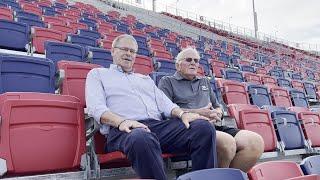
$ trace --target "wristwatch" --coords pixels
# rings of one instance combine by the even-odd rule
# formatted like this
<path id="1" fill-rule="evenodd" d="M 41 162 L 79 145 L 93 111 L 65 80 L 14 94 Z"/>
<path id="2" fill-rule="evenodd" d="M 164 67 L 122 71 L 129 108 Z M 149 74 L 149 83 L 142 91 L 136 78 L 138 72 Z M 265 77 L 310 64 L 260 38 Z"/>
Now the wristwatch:
<path id="1" fill-rule="evenodd" d="M 190 112 L 188 111 L 183 111 L 179 113 L 178 117 L 181 119 L 182 119 L 183 114 L 188 113 Z"/>

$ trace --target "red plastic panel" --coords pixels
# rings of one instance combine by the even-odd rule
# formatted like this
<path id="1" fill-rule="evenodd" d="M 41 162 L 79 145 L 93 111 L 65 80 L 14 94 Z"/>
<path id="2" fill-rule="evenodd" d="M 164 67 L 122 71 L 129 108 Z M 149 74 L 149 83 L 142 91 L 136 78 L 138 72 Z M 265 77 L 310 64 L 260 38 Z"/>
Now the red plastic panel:
<path id="1" fill-rule="evenodd" d="M 272 87 L 270 90 L 271 97 L 273 105 L 283 107 L 291 107 L 292 105 L 291 99 L 289 93 L 287 89 L 279 87 Z"/>
<path id="2" fill-rule="evenodd" d="M 217 60 L 211 60 L 211 65 L 213 73 L 214 73 L 215 77 L 222 78 L 223 76 L 221 70 L 224 70 L 222 69 L 226 68 L 226 66 L 225 62 Z"/>
<path id="3" fill-rule="evenodd" d="M 32 37 L 33 46 L 35 47 L 35 51 L 39 53 L 44 53 L 45 49 L 44 48 L 44 42 L 47 41 L 57 41 L 62 42 L 65 40 L 65 36 L 62 32 L 51 29 L 37 27 L 33 27 L 33 39 Z"/>
<path id="4" fill-rule="evenodd" d="M 248 72 L 244 72 L 243 75 L 244 73 L 244 77 L 246 81 L 247 82 L 248 82 L 256 84 L 262 84 L 260 78 L 260 76 L 254 73 Z"/>
<path id="5" fill-rule="evenodd" d="M 134 72 L 140 73 L 141 74 L 148 75 L 154 70 L 153 68 L 153 64 L 151 58 L 146 56 L 138 55 L 137 54 L 135 61 L 133 68 L 134 68 Z"/>
<path id="6" fill-rule="evenodd" d="M 12 22 L 13 18 L 13 14 L 11 9 L 4 7 L 0 7 L 0 19 L 11 20 Z"/>
<path id="7" fill-rule="evenodd" d="M 302 128 L 305 135 L 307 139 L 311 140 L 312 144 L 312 147 L 320 147 L 320 138 L 319 134 L 320 130 L 320 117 L 319 113 L 309 111 L 306 111 L 298 113 L 298 118 L 302 120 Z"/>
<path id="8" fill-rule="evenodd" d="M 241 83 L 233 81 L 223 81 L 221 91 L 223 99 L 226 104 L 250 104 L 249 96 L 248 96 L 245 85 Z"/>

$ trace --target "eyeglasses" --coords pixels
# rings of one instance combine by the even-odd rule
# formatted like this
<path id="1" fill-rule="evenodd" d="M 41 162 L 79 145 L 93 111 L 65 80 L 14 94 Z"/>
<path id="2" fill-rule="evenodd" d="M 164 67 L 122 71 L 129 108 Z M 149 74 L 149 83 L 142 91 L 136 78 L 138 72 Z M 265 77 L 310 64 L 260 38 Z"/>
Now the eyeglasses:
<path id="1" fill-rule="evenodd" d="M 195 63 L 199 63 L 199 59 L 193 58 L 185 58 L 186 61 L 190 63 L 190 62 L 194 61 Z"/>
<path id="2" fill-rule="evenodd" d="M 136 54 L 138 52 L 135 50 L 130 48 L 122 47 L 113 47 L 119 49 L 120 49 L 120 50 L 128 52 L 128 51 L 133 54 Z"/>

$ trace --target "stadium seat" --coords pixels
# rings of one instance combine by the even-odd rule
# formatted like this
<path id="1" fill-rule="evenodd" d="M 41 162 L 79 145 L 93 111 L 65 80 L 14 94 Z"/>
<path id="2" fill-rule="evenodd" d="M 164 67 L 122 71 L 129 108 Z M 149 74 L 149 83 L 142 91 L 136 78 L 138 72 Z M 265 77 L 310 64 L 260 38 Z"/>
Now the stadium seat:
<path id="1" fill-rule="evenodd" d="M 77 44 L 84 47 L 84 48 L 89 46 L 93 47 L 97 47 L 98 46 L 98 42 L 97 39 L 90 37 L 86 36 L 78 35 L 69 34 L 67 37 L 67 42 L 69 42 L 73 44 Z"/>
<path id="2" fill-rule="evenodd" d="M 0 47 L 8 49 L 25 50 L 25 46 L 29 43 L 29 29 L 27 25 L 26 24 L 17 22 L 0 19 Z"/>
<path id="3" fill-rule="evenodd" d="M 260 76 L 255 73 L 247 72 L 243 72 L 243 75 L 246 82 L 253 84 L 262 84 L 260 78 Z"/>
<path id="4" fill-rule="evenodd" d="M 254 67 L 247 65 L 240 65 L 240 70 L 243 72 L 248 72 L 255 73 L 255 71 Z"/>
<path id="5" fill-rule="evenodd" d="M 54 62 L 54 64 L 57 64 L 58 61 L 63 60 L 77 61 L 84 62 L 85 60 L 85 50 L 82 46 L 75 44 L 66 43 L 58 42 L 52 42 L 49 41 L 45 42 L 45 50 L 46 57 Z"/>
<path id="6" fill-rule="evenodd" d="M 317 99 L 316 90 L 316 89 L 313 83 L 311 82 L 306 82 L 302 83 L 304 84 L 304 89 L 306 93 L 308 99 L 312 99 L 316 100 Z"/>
<path id="7" fill-rule="evenodd" d="M 45 22 L 47 24 L 53 23 L 58 24 L 60 24 L 63 25 L 67 23 L 62 19 L 57 18 L 59 17 L 51 16 L 43 16 L 42 18 L 43 22 Z"/>
<path id="8" fill-rule="evenodd" d="M 79 35 L 83 36 L 87 36 L 95 39 L 99 39 L 101 38 L 101 34 L 97 31 L 90 30 L 86 29 L 79 29 L 78 32 Z"/>
<path id="9" fill-rule="evenodd" d="M 65 24 L 63 24 L 51 22 L 51 23 L 48 24 L 48 28 L 51 29 L 58 31 L 63 32 L 65 37 L 68 35 L 66 34 L 73 34 L 76 32 L 73 30 L 74 29 L 70 27 Z"/>
<path id="10" fill-rule="evenodd" d="M 244 79 L 242 73 L 240 71 L 232 69 L 224 69 L 223 72 L 224 79 L 236 81 L 240 82 L 244 82 Z"/>
<path id="11" fill-rule="evenodd" d="M 261 75 L 261 80 L 263 84 L 269 87 L 272 87 L 277 86 L 277 82 L 275 78 L 271 76 L 265 75 Z"/>
<path id="12" fill-rule="evenodd" d="M 223 104 L 224 103 L 222 97 L 220 89 L 219 89 L 216 81 L 215 78 L 211 78 L 210 81 L 211 88 L 212 90 L 215 94 L 216 99 L 219 104 Z"/>
<path id="13" fill-rule="evenodd" d="M 24 16 L 18 16 L 16 17 L 17 21 L 17 22 L 24 23 L 28 25 L 30 27 L 34 26 L 39 27 L 45 27 L 45 25 L 43 21 L 39 19 L 34 19 L 28 18 Z"/>
<path id="14" fill-rule="evenodd" d="M 303 79 L 301 74 L 299 73 L 293 73 L 292 75 L 291 73 L 291 78 L 297 80 L 302 80 Z"/>
<path id="15" fill-rule="evenodd" d="M 292 87 L 297 90 L 304 92 L 304 85 L 302 81 L 298 80 L 292 80 L 291 83 L 292 83 Z"/>
<path id="16" fill-rule="evenodd" d="M 65 39 L 65 37 L 63 33 L 62 32 L 50 29 L 37 27 L 33 27 L 32 29 L 31 27 L 32 43 L 34 49 L 33 50 L 38 53 L 44 53 L 45 51 L 44 46 L 44 42 L 47 41 L 58 41 L 63 42 Z"/>
<path id="17" fill-rule="evenodd" d="M 78 169 L 80 166 L 81 157 L 85 152 L 84 112 L 77 98 L 71 96 L 67 96 L 39 93 L 7 93 L 0 95 L 1 113 L 1 127 L 0 155 L 2 162 L 5 161 L 4 167 L 1 165 L 0 174 L 6 173 L 6 175 L 21 175 L 72 170 Z"/>
<path id="18" fill-rule="evenodd" d="M 269 71 L 270 76 L 276 77 L 279 78 L 284 78 L 284 75 L 282 70 L 279 70 L 273 69 Z"/>
<path id="19" fill-rule="evenodd" d="M 84 108 L 86 106 L 85 99 L 85 84 L 86 78 L 88 73 L 91 69 L 101 67 L 100 65 L 84 63 L 80 62 L 66 61 L 59 61 L 58 64 L 58 68 L 61 72 L 62 69 L 64 71 L 64 75 L 62 83 L 60 87 L 60 93 L 63 95 L 70 95 L 79 98 L 80 102 L 80 103 Z"/>
<path id="20" fill-rule="evenodd" d="M 146 56 L 137 55 L 133 66 L 134 72 L 146 75 L 149 75 L 152 71 L 153 73 L 153 64 L 151 58 Z"/>
<path id="21" fill-rule="evenodd" d="M 210 61 L 212 70 L 214 77 L 222 78 L 223 77 L 222 70 L 226 68 L 226 66 L 225 62 L 217 60 L 212 60 Z"/>
<path id="22" fill-rule="evenodd" d="M 40 16 L 33 13 L 22 11 L 24 10 L 18 10 L 20 11 L 15 11 L 14 13 L 16 18 L 17 17 L 23 17 L 27 19 L 34 20 L 40 20 Z"/>
<path id="23" fill-rule="evenodd" d="M 114 63 L 113 62 L 112 56 L 110 51 L 105 49 L 92 47 L 88 47 L 87 49 L 88 53 L 88 58 L 90 63 L 97 64 L 107 68 L 109 68 L 110 64 Z"/>
<path id="24" fill-rule="evenodd" d="M 29 56 L 9 55 L 0 55 L 0 66 L 1 76 L 0 93 L 9 92 L 35 92 L 50 93 L 54 93 L 55 88 L 54 87 L 54 80 L 55 68 L 53 62 L 47 59 L 43 58 L 38 58 Z"/>
<path id="25" fill-rule="evenodd" d="M 287 179 L 284 180 L 320 180 L 320 175 L 304 175 L 306 176 L 301 176 Z"/>
<path id="26" fill-rule="evenodd" d="M 210 180 L 215 179 L 234 180 L 247 180 L 247 176 L 245 173 L 238 169 L 228 168 L 215 168 L 213 169 L 208 169 L 200 170 L 192 172 L 187 173 L 178 177 L 177 180 Z"/>
<path id="27" fill-rule="evenodd" d="M 267 70 L 265 68 L 261 67 L 256 69 L 256 73 L 262 75 L 267 75 Z"/>
<path id="28" fill-rule="evenodd" d="M 229 80 L 225 80 L 220 84 L 223 86 L 220 86 L 222 96 L 225 103 L 226 104 L 250 104 L 250 100 L 246 90 L 246 86 L 244 84 L 234 81 Z"/>
<path id="29" fill-rule="evenodd" d="M 293 106 L 304 107 L 308 108 L 309 106 L 306 96 L 304 92 L 293 89 L 289 90 L 289 91 L 293 105 Z"/>
<path id="30" fill-rule="evenodd" d="M 156 58 L 163 59 L 167 59 L 171 61 L 173 61 L 173 57 L 172 57 L 171 53 L 170 53 L 166 51 L 162 51 L 154 49 L 153 50 L 153 57 Z"/>
<path id="31" fill-rule="evenodd" d="M 258 105 L 256 106 L 261 107 L 265 105 L 272 105 L 272 103 L 269 95 L 268 88 L 266 86 L 262 85 L 255 85 L 251 84 L 247 86 L 248 92 L 250 99 L 251 104 Z"/>
<path id="32" fill-rule="evenodd" d="M 88 28 L 87 24 L 82 23 L 78 22 L 74 22 L 70 21 L 66 24 L 73 29 L 73 32 L 75 32 L 79 29 L 88 29 Z"/>
<path id="33" fill-rule="evenodd" d="M 288 90 L 284 88 L 278 87 L 272 87 L 270 90 L 270 94 L 272 102 L 274 106 L 287 107 L 287 108 L 292 106 L 292 104 L 290 96 Z"/>
<path id="34" fill-rule="evenodd" d="M 3 19 L 11 21 L 13 20 L 13 14 L 12 10 L 6 7 L 0 7 L 0 19 Z"/>
<path id="35" fill-rule="evenodd" d="M 278 78 L 277 80 L 278 86 L 287 88 L 291 88 L 291 84 L 290 80 L 283 78 Z"/>
<path id="36" fill-rule="evenodd" d="M 313 155 L 315 156 L 311 156 L 304 159 L 302 161 L 300 164 L 301 169 L 303 170 L 304 174 L 309 175 L 313 174 L 320 175 L 320 155 Z"/>
<path id="37" fill-rule="evenodd" d="M 273 123 L 268 110 L 262 110 L 258 108 L 258 107 L 254 105 L 236 104 L 230 104 L 232 105 L 228 105 L 228 110 L 231 117 L 234 117 L 237 123 L 237 128 L 252 131 L 258 133 L 263 138 L 264 142 L 264 152 L 275 151 L 277 147 L 277 138 L 273 124 Z"/>
<path id="38" fill-rule="evenodd" d="M 160 63 L 160 67 L 157 67 L 156 71 L 159 72 L 164 72 L 170 74 L 174 74 L 176 72 L 175 63 L 174 61 L 170 61 L 162 59 L 156 59 L 156 61 L 155 59 L 156 63 Z"/>
<path id="39" fill-rule="evenodd" d="M 157 86 L 158 86 L 160 79 L 164 76 L 168 76 L 173 75 L 165 72 L 152 72 L 150 75 L 150 76 L 153 80 Z"/>
<path id="40" fill-rule="evenodd" d="M 296 177 L 303 176 L 303 173 L 299 166 L 299 165 L 294 162 L 286 161 L 272 161 L 268 162 L 264 162 L 256 165 L 252 168 L 249 170 L 248 175 L 250 179 L 251 180 L 283 180 Z"/>

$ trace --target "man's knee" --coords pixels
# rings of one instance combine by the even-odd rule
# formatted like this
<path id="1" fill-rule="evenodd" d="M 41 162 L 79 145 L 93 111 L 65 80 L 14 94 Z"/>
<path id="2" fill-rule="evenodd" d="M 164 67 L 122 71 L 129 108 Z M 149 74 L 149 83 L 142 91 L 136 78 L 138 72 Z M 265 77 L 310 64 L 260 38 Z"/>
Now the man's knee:
<path id="1" fill-rule="evenodd" d="M 245 150 L 253 156 L 257 156 L 260 157 L 260 156 L 264 151 L 264 142 L 262 137 L 258 134 L 254 132 L 250 131 L 242 130 L 236 136 L 236 142 L 239 147 L 240 150 Z"/>
<path id="2" fill-rule="evenodd" d="M 234 138 L 230 135 L 226 133 L 219 131 L 217 131 L 217 135 L 216 139 L 217 143 L 217 151 L 219 158 L 222 158 L 228 161 L 231 161 L 234 157 L 236 153 L 237 148 L 236 146 L 236 142 Z"/>
<path id="3" fill-rule="evenodd" d="M 136 151 L 139 151 L 139 149 L 151 148 L 156 148 L 160 147 L 159 141 L 158 140 L 155 135 L 149 132 L 142 128 L 135 128 L 137 129 L 133 129 L 129 134 L 126 144 L 128 145 Z"/>
<path id="4" fill-rule="evenodd" d="M 191 121 L 190 128 L 190 129 L 194 130 L 197 135 L 202 136 L 211 136 L 216 137 L 216 132 L 214 126 L 211 125 L 208 121 L 204 120 L 196 120 L 192 122 Z"/>

